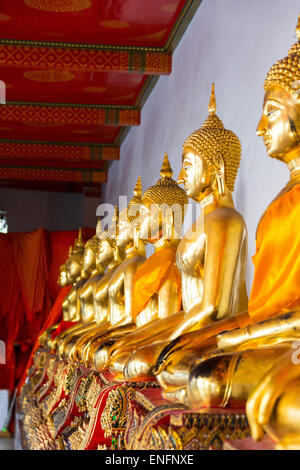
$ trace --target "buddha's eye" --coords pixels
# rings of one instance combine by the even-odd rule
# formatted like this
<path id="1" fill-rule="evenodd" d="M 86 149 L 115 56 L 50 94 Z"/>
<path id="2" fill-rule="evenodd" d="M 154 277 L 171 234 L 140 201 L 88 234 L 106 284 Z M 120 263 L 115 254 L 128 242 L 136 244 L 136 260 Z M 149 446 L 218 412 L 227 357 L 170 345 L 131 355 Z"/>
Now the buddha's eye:
<path id="1" fill-rule="evenodd" d="M 267 117 L 272 117 L 272 119 L 276 117 L 281 110 L 281 108 L 276 106 L 273 104 L 267 104 L 264 112 Z"/>

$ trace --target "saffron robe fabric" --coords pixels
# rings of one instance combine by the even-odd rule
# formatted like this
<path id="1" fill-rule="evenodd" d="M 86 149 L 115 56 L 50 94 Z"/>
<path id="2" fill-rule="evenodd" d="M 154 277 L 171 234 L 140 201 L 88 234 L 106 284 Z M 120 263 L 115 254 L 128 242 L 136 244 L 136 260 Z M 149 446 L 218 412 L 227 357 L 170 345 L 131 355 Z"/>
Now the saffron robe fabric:
<path id="1" fill-rule="evenodd" d="M 176 264 L 176 247 L 168 247 L 157 251 L 153 254 L 139 267 L 134 276 L 133 281 L 133 302 L 132 315 L 134 322 L 138 314 L 142 312 L 154 294 L 158 293 L 160 289 L 167 280 L 172 280 L 177 285 L 178 295 L 178 312 L 181 307 L 181 277 Z"/>
<path id="2" fill-rule="evenodd" d="M 249 301 L 248 309 L 252 322 L 256 322 L 290 311 L 300 309 L 300 184 L 298 184 L 271 203 L 260 221 L 257 232 L 256 253 L 253 259 L 255 270 L 253 283 Z"/>

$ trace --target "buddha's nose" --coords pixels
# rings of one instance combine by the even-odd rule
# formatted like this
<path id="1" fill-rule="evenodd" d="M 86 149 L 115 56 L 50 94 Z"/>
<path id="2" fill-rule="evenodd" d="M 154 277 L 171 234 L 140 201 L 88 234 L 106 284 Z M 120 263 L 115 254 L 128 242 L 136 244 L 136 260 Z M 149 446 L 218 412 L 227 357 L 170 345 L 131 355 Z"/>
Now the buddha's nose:
<path id="1" fill-rule="evenodd" d="M 182 168 L 177 179 L 177 183 L 179 184 L 183 184 L 184 182 L 184 169 Z"/>
<path id="2" fill-rule="evenodd" d="M 257 127 L 256 132 L 256 133 L 258 136 L 262 136 L 266 133 L 266 129 L 265 116 L 263 115 L 260 120 Z"/>

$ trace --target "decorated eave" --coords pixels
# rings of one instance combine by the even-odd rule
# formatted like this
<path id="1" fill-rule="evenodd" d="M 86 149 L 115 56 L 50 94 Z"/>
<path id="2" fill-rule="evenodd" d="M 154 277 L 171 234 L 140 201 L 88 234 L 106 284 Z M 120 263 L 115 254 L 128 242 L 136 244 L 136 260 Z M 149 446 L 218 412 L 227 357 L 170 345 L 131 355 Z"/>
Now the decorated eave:
<path id="1" fill-rule="evenodd" d="M 83 192 L 88 196 L 100 196 L 102 183 L 107 181 L 109 161 L 120 159 L 120 146 L 130 127 L 139 125 L 141 121 L 141 109 L 159 76 L 170 74 L 172 69 L 172 53 L 202 0 L 120 0 L 116 2 L 109 0 L 28 0 L 2 0 L 0 7 L 0 78 L 6 87 L 6 103 L 0 105 L 0 186 L 20 188 Z"/>

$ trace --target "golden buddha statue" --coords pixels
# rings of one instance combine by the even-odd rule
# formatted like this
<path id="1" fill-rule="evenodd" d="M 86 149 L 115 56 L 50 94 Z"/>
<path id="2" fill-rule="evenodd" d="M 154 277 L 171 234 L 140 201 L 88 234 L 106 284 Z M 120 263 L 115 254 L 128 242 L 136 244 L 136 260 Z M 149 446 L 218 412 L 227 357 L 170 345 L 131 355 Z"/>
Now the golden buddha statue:
<path id="1" fill-rule="evenodd" d="M 76 282 L 77 272 L 73 270 L 73 274 L 72 276 L 69 269 L 73 250 L 72 246 L 69 247 L 68 257 L 65 263 L 60 266 L 60 273 L 57 281 L 61 288 L 67 285 L 73 284 Z M 52 343 L 51 332 L 57 329 L 60 323 L 58 323 L 46 329 L 40 337 L 39 342 L 41 346 L 47 346 L 50 350 L 52 347 Z M 69 316 L 69 312 L 68 297 L 67 295 L 62 304 L 63 320 L 64 322 L 70 321 Z"/>
<path id="2" fill-rule="evenodd" d="M 199 356 L 203 344 L 198 342 L 199 333 L 205 328 L 232 317 L 247 308 L 247 299 L 245 276 L 247 253 L 247 232 L 244 220 L 234 207 L 232 193 L 240 161 L 241 149 L 239 140 L 233 132 L 225 129 L 223 123 L 216 114 L 216 103 L 213 85 L 209 105 L 209 115 L 200 129 L 192 133 L 186 140 L 183 146 L 183 160 L 178 182 L 183 183 L 188 196 L 199 203 L 201 210 L 200 217 L 185 235 L 178 246 L 176 257 L 182 280 L 182 295 L 184 315 L 171 331 L 167 340 L 163 343 L 154 345 L 137 352 L 138 360 L 145 364 L 151 359 L 157 359 L 154 372 L 158 382 L 163 389 L 163 395 L 167 400 L 186 403 L 186 389 L 192 364 Z"/>
<path id="3" fill-rule="evenodd" d="M 175 256 L 181 234 L 186 205 L 188 201 L 185 191 L 172 179 L 173 172 L 170 166 L 167 154 L 165 154 L 162 168 L 160 173 L 161 177 L 156 184 L 149 189 L 143 194 L 139 220 L 139 238 L 149 243 L 153 244 L 155 251 L 137 271 L 133 279 L 133 291 L 132 318 L 136 325 L 135 331 L 117 340 L 111 345 L 108 353 L 109 365 L 110 370 L 118 381 L 127 378 L 124 367 L 134 351 L 139 347 L 149 344 L 156 340 L 165 340 L 171 329 L 178 321 L 179 312 L 181 305 L 181 279 L 175 264 Z"/>
<path id="4" fill-rule="evenodd" d="M 71 348 L 73 347 L 74 341 L 83 334 L 94 328 L 96 324 L 95 320 L 94 311 L 92 288 L 101 278 L 105 270 L 105 269 L 101 264 L 96 262 L 97 253 L 100 241 L 99 238 L 101 235 L 101 223 L 99 219 L 96 229 L 95 235 L 85 243 L 84 248 L 82 275 L 84 282 L 80 288 L 77 297 L 77 309 L 81 324 L 66 335 L 60 345 L 59 353 L 62 357 L 65 353 L 68 358 Z"/>
<path id="5" fill-rule="evenodd" d="M 71 258 L 73 249 L 72 244 L 69 248 L 68 257 L 65 264 L 66 276 L 66 284 L 71 285 L 69 284 L 74 284 L 76 278 L 72 278 L 69 271 L 70 263 L 71 262 L 69 262 Z M 62 306 L 63 316 L 63 320 L 65 321 L 69 321 L 69 314 L 68 297 L 66 297 L 63 302 Z"/>
<path id="6" fill-rule="evenodd" d="M 248 319 L 244 314 L 244 327 L 232 329 L 233 325 L 223 324 L 224 332 L 218 335 L 216 351 L 209 353 L 207 358 L 195 365 L 191 373 L 188 389 L 188 403 L 193 409 L 205 405 L 229 406 L 235 403 L 244 403 L 247 399 L 247 414 L 254 439 L 262 438 L 264 429 L 278 442 L 281 448 L 299 447 L 299 363 L 292 360 L 298 343 L 294 343 L 300 336 L 300 308 L 299 285 L 300 273 L 299 240 L 300 200 L 300 98 L 299 94 L 300 66 L 300 34 L 298 21 L 297 33 L 298 41 L 290 50 L 287 57 L 273 65 L 267 75 L 264 86 L 265 92 L 262 117 L 258 125 L 257 134 L 263 137 L 269 156 L 277 159 L 286 164 L 290 171 L 290 180 L 270 204 L 259 222 L 256 238 L 256 254 L 254 258 L 255 272 L 248 308 Z"/>
<path id="7" fill-rule="evenodd" d="M 50 350 L 51 344 L 51 333 L 59 326 L 58 322 L 45 330 L 39 338 L 39 344 L 43 347 L 47 346 Z M 68 277 L 68 275 L 66 263 L 65 263 L 60 266 L 59 271 L 59 276 L 57 280 L 58 285 L 62 288 L 70 284 L 71 282 Z M 69 256 L 72 251 L 72 247 L 70 245 L 69 254 Z"/>
<path id="8" fill-rule="evenodd" d="M 78 306 L 78 295 L 81 288 L 85 281 L 85 274 L 82 270 L 82 266 L 84 253 L 84 245 L 82 237 L 82 231 L 80 227 L 78 237 L 75 239 L 73 248 L 69 252 L 69 256 L 66 262 L 66 265 L 68 281 L 73 284 L 73 285 L 62 304 L 63 316 L 64 321 L 76 322 L 76 324 L 59 334 L 53 341 L 51 346 L 54 352 L 63 338 L 70 332 L 70 328 L 74 329 L 78 328 L 80 318 Z"/>
<path id="9" fill-rule="evenodd" d="M 111 225 L 108 230 L 101 232 L 99 248 L 97 255 L 97 263 L 107 267 L 106 271 L 101 277 L 98 282 L 93 285 L 93 296 L 94 314 L 96 322 L 95 328 L 91 329 L 88 337 L 81 338 L 80 341 L 81 352 L 85 351 L 87 355 L 92 343 L 92 342 L 109 329 L 110 325 L 110 306 L 108 292 L 109 283 L 114 271 L 123 259 L 124 253 L 120 252 L 116 244 L 116 240 L 119 222 L 119 213 L 118 208 L 116 205 Z M 73 354 L 75 349 L 77 350 L 76 356 L 78 361 L 79 345 L 74 347 Z M 82 356 L 81 360 L 85 360 Z"/>
<path id="10" fill-rule="evenodd" d="M 141 179 L 139 177 L 135 186 L 132 197 L 127 208 L 122 211 L 119 216 L 118 230 L 116 236 L 116 248 L 123 253 L 124 259 L 118 267 L 114 271 L 111 276 L 108 287 L 109 307 L 109 329 L 106 333 L 119 335 L 127 333 L 134 325 L 131 318 L 133 283 L 133 278 L 134 274 L 138 268 L 145 260 L 145 244 L 134 236 L 135 228 L 134 230 L 133 222 L 138 215 L 141 201 L 142 189 Z M 99 346 L 94 337 L 94 330 L 80 338 L 74 347 L 74 356 L 77 360 L 82 359 L 82 352 L 88 342 L 93 343 L 91 352 Z"/>

